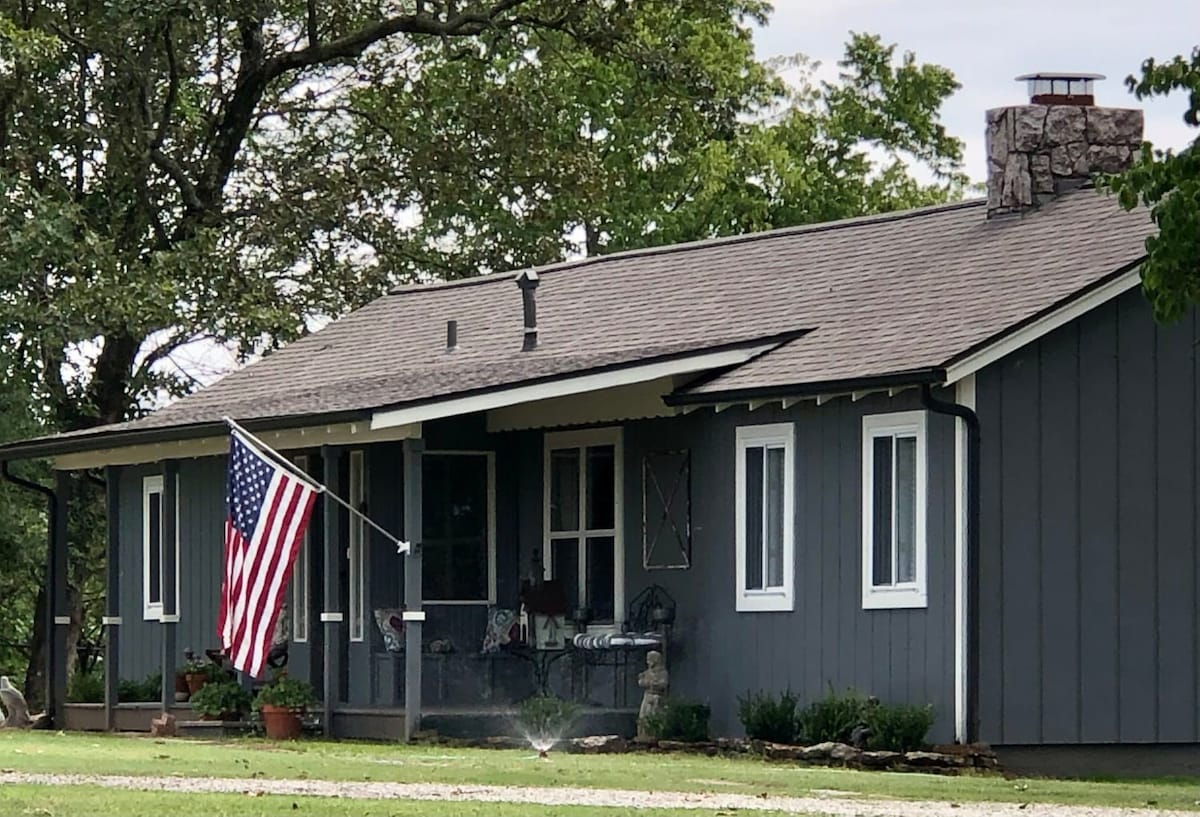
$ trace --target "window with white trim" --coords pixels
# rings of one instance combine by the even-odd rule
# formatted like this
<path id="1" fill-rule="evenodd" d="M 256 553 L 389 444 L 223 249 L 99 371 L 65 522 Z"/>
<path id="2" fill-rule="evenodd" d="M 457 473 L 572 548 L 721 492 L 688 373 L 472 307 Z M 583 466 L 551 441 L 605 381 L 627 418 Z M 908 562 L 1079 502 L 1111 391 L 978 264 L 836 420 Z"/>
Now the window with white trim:
<path id="1" fill-rule="evenodd" d="M 144 620 L 160 621 L 163 611 L 163 589 L 166 578 L 163 574 L 163 550 L 164 536 L 163 499 L 164 489 L 162 475 L 156 475 L 143 478 L 142 505 L 143 553 L 143 609 Z M 180 591 L 178 490 L 177 486 L 176 497 L 176 537 L 175 581 L 176 615 L 179 611 Z"/>
<path id="2" fill-rule="evenodd" d="M 736 538 L 736 610 L 741 611 L 790 611 L 794 609 L 794 575 L 795 553 L 794 520 L 795 475 L 794 426 L 789 423 L 738 427 L 736 433 Z"/>
<path id="3" fill-rule="evenodd" d="M 451 605 L 496 604 L 496 561 L 495 454 L 487 451 L 426 451 L 422 457 L 422 515 L 423 603 Z"/>
<path id="4" fill-rule="evenodd" d="M 562 581 L 569 604 L 590 611 L 590 621 L 597 626 L 610 628 L 622 620 L 624 611 L 624 580 L 621 491 L 619 482 L 622 458 L 621 429 L 608 428 L 546 434 L 544 461 L 544 540 L 543 561 L 545 578 Z"/>
<path id="5" fill-rule="evenodd" d="M 308 641 L 309 626 L 311 526 L 306 527 L 294 565 L 291 582 L 291 600 L 292 640 L 298 643 L 304 643 Z M 298 455 L 292 460 L 300 471 L 307 473 L 309 465 L 308 455 Z"/>
<path id="6" fill-rule="evenodd" d="M 922 608 L 927 606 L 926 577 L 926 412 L 912 411 L 863 417 L 863 609 Z"/>
<path id="7" fill-rule="evenodd" d="M 357 515 L 350 515 L 348 559 L 349 563 L 349 634 L 351 642 L 362 642 L 365 634 L 364 621 L 365 575 L 364 565 L 366 538 L 366 523 Z M 354 508 L 365 512 L 366 492 L 366 482 L 364 452 L 360 450 L 350 452 L 349 471 L 348 501 Z"/>

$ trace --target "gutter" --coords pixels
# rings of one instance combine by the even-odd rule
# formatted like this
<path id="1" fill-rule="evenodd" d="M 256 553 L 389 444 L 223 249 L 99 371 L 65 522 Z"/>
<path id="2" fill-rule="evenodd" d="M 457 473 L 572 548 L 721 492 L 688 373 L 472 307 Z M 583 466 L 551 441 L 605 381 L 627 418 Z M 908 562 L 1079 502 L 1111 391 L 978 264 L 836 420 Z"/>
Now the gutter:
<path id="1" fill-rule="evenodd" d="M 930 411 L 964 420 L 967 429 L 966 468 L 967 483 L 966 492 L 966 551 L 967 595 L 964 627 L 967 642 L 966 655 L 966 743 L 975 743 L 979 738 L 980 618 L 979 612 L 980 574 L 980 458 L 981 442 L 980 423 L 975 411 L 964 405 L 941 400 L 933 396 L 930 383 L 921 387 L 921 404 Z"/>
<path id="2" fill-rule="evenodd" d="M 47 501 L 47 541 L 45 605 L 45 658 L 46 714 L 53 727 L 56 717 L 53 687 L 57 660 L 55 645 L 55 602 L 58 592 L 54 555 L 57 541 L 58 510 L 59 498 L 55 491 L 39 483 L 17 476 L 10 471 L 10 463 L 6 460 L 0 460 L 0 473 L 6 481 L 23 489 L 44 495 Z"/>
<path id="3" fill-rule="evenodd" d="M 931 367 L 903 372 L 841 380 L 817 382 L 792 385 L 736 389 L 708 392 L 675 392 L 662 397 L 667 406 L 707 405 L 718 403 L 737 403 L 758 400 L 778 399 L 880 389 L 931 385 L 945 383 L 945 370 L 939 367 Z M 694 383 L 683 388 L 693 388 L 699 384 Z"/>
<path id="4" fill-rule="evenodd" d="M 98 429 L 93 433 L 83 433 L 67 436 L 52 436 L 0 446 L 0 456 L 9 459 L 30 459 L 111 448 L 199 439 L 226 434 L 229 428 L 224 420 L 181 425 L 165 425 L 161 427 L 104 432 Z M 347 411 L 323 414 L 301 415 L 242 421 L 242 425 L 253 432 L 295 427 L 299 424 L 331 424 L 355 422 L 370 422 L 370 412 Z"/>

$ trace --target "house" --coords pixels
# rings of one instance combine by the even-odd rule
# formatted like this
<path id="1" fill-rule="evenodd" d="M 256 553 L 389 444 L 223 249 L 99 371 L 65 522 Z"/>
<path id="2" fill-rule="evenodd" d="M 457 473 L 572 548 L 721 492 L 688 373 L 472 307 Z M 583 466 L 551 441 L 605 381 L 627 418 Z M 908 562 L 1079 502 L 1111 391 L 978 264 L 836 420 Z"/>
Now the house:
<path id="1" fill-rule="evenodd" d="M 397 736 L 466 708 L 497 710 L 542 685 L 589 700 L 606 716 L 630 718 L 638 703 L 634 676 L 644 653 L 616 649 L 480 654 L 490 608 L 516 610 L 524 587 L 552 578 L 565 598 L 564 626 L 596 635 L 645 626 L 645 591 L 675 614 L 665 640 L 673 694 L 711 703 L 715 733 L 737 734 L 736 697 L 749 690 L 790 688 L 806 699 L 851 686 L 886 700 L 934 706 L 933 740 L 988 741 L 1015 754 L 1084 749 L 1097 755 L 1200 743 L 1200 563 L 1197 559 L 1197 318 L 1157 326 L 1140 291 L 1137 269 L 1152 225 L 1145 211 L 1128 212 L 1086 183 L 1095 171 L 1120 169 L 1141 141 L 1141 112 L 1094 106 L 1089 79 L 1034 78 L 1031 103 L 988 112 L 988 198 L 905 212 L 629 252 L 444 284 L 401 288 L 213 385 L 135 422 L 0 446 L 0 459 L 53 457 L 62 515 L 71 471 L 104 468 L 109 500 L 108 674 L 135 678 L 160 667 L 169 680 L 185 649 L 214 646 L 230 416 L 397 535 L 420 545 L 412 556 L 323 500 L 296 567 L 287 609 L 290 672 L 311 679 L 323 697 L 327 730 L 339 736 Z M 55 668 L 55 713 L 69 727 L 100 716 L 64 704 L 62 661 Z M 389 652 L 375 614 L 402 621 L 409 650 Z M 53 547 L 55 618 L 63 611 L 64 530 Z M 96 726 L 129 717 L 113 696 Z"/>

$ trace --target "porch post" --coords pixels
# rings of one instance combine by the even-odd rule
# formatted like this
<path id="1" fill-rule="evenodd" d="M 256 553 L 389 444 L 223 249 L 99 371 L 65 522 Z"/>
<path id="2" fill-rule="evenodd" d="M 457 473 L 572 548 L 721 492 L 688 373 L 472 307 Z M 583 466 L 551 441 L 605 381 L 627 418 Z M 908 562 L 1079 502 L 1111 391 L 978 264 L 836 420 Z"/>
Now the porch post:
<path id="1" fill-rule="evenodd" d="M 176 648 L 176 626 L 179 620 L 176 582 L 177 568 L 177 521 L 178 461 L 168 460 L 163 462 L 163 485 L 161 515 L 162 522 L 160 567 L 162 610 L 160 618 L 162 652 L 161 657 L 161 704 L 164 713 L 170 712 L 175 700 Z"/>
<path id="2" fill-rule="evenodd" d="M 404 575 L 405 669 L 405 710 L 404 735 L 407 743 L 420 730 L 422 669 L 422 631 L 425 614 L 422 609 L 422 503 L 423 499 L 422 474 L 423 440 L 404 440 L 404 539 L 410 543 L 410 551 L 404 561 Z"/>
<path id="3" fill-rule="evenodd" d="M 72 478 L 70 472 L 59 470 L 55 474 L 57 500 L 54 510 L 54 530 L 52 544 L 48 557 L 47 604 L 48 617 L 47 624 L 47 713 L 55 727 L 62 728 L 63 707 L 66 696 L 68 658 L 67 651 L 67 636 L 71 621 L 67 593 L 68 531 L 68 511 L 70 502 Z"/>
<path id="4" fill-rule="evenodd" d="M 113 465 L 105 468 L 105 482 L 107 513 L 106 585 L 105 613 L 102 620 L 105 634 L 104 670 L 105 694 L 105 730 L 115 731 L 115 710 L 118 703 L 119 676 L 119 632 L 121 623 L 120 612 L 120 568 L 119 469 Z"/>
<path id="5" fill-rule="evenodd" d="M 334 737 L 334 708 L 340 696 L 340 649 L 341 627 L 344 617 L 341 611 L 340 588 L 340 560 L 345 558 L 343 549 L 339 547 L 341 508 L 327 493 L 324 500 L 323 516 L 324 586 L 323 611 L 320 617 L 324 629 L 323 650 L 323 720 L 325 737 Z M 322 450 L 324 484 L 334 493 L 338 492 L 340 449 L 325 445 Z"/>

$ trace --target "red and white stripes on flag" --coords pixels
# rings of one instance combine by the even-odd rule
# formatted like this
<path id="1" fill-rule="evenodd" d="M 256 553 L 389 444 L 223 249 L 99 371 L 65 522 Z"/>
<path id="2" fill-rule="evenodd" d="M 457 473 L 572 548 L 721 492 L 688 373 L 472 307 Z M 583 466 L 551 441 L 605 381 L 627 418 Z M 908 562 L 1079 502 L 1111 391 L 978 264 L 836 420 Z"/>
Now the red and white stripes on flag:
<path id="1" fill-rule="evenodd" d="M 262 675 L 287 587 L 319 487 L 269 459 L 235 430 L 231 439 L 227 486 L 224 569 L 218 629 L 224 651 L 237 669 L 257 678 Z"/>

